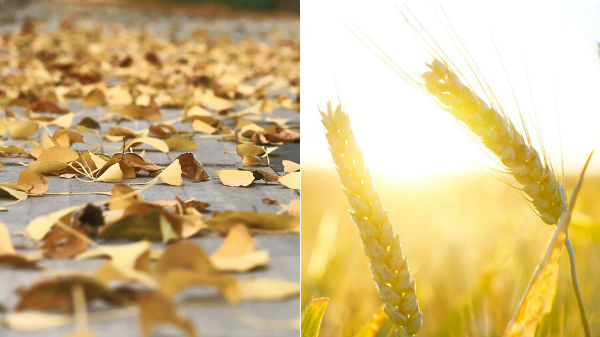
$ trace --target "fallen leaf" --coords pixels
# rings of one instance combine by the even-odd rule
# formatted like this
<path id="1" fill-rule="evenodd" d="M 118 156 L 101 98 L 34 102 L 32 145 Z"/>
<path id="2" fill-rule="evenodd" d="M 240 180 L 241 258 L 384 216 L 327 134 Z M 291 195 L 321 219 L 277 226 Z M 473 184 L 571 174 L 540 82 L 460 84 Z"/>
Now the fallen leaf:
<path id="1" fill-rule="evenodd" d="M 192 179 L 194 183 L 207 180 L 209 179 L 209 175 L 206 172 L 203 167 L 194 157 L 192 153 L 185 153 L 177 157 L 177 159 L 181 166 L 182 176 Z"/>
<path id="2" fill-rule="evenodd" d="M 217 130 L 218 129 L 205 122 L 199 119 L 195 119 L 192 123 L 192 127 L 194 131 L 206 134 L 212 134 L 216 132 Z"/>
<path id="3" fill-rule="evenodd" d="M 235 279 L 218 271 L 211 263 L 209 258 L 201 247 L 190 241 L 178 241 L 170 245 L 164 252 L 156 265 L 156 272 L 159 282 L 159 291 L 170 299 L 181 291 L 193 286 L 204 285 L 208 285 L 216 287 L 223 296 L 231 303 L 237 303 L 239 300 L 239 290 Z"/>
<path id="4" fill-rule="evenodd" d="M 263 203 L 270 205 L 279 205 L 279 202 L 276 200 L 268 198 L 263 198 Z"/>
<path id="5" fill-rule="evenodd" d="M 257 278 L 255 279 L 238 281 L 241 299 L 245 301 L 270 301 L 281 300 L 289 298 L 296 297 L 300 294 L 300 285 L 296 282 L 262 278 Z"/>
<path id="6" fill-rule="evenodd" d="M 171 164 L 160 173 L 157 177 L 160 181 L 169 185 L 176 186 L 180 186 L 183 184 L 182 175 L 182 167 L 179 161 L 179 159 L 175 159 Z"/>
<path id="7" fill-rule="evenodd" d="M 170 299 L 156 292 L 144 292 L 140 294 L 139 293 L 137 301 L 139 309 L 139 323 L 141 332 L 143 336 L 149 336 L 154 328 L 159 325 L 168 324 L 178 328 L 189 337 L 197 337 L 198 335 L 194 326 L 189 320 L 181 316 L 177 311 L 175 306 Z"/>
<path id="8" fill-rule="evenodd" d="M 76 228 L 71 228 L 67 231 L 64 227 L 56 226 L 44 237 L 44 244 L 42 245 L 42 249 L 44 256 L 56 259 L 63 259 L 72 257 L 84 251 L 89 246 L 89 240 L 84 240 L 81 236 L 85 237 L 83 230 Z M 79 233 L 81 235 L 76 235 L 75 233 Z"/>
<path id="9" fill-rule="evenodd" d="M 283 185 L 291 189 L 301 190 L 300 189 L 300 176 L 301 178 L 300 172 L 293 172 L 285 175 L 279 178 L 279 182 Z"/>
<path id="10" fill-rule="evenodd" d="M 100 106 L 106 106 L 107 104 L 104 92 L 97 88 L 95 88 L 86 95 L 83 100 L 83 106 L 86 108 Z"/>
<path id="11" fill-rule="evenodd" d="M 216 171 L 222 183 L 227 186 L 237 187 L 240 186 L 247 186 L 251 184 L 254 180 L 254 175 L 251 171 L 233 170 L 218 170 Z"/>
<path id="12" fill-rule="evenodd" d="M 300 164 L 296 163 L 292 161 L 286 160 L 282 160 L 282 163 L 284 168 L 284 172 L 288 173 L 295 172 L 300 170 Z"/>
<path id="13" fill-rule="evenodd" d="M 130 303 L 130 299 L 124 295 L 111 290 L 101 283 L 88 276 L 78 275 L 71 275 L 69 276 L 62 276 L 35 282 L 30 288 L 22 290 L 19 295 L 19 300 L 16 306 L 16 311 L 34 310 L 48 311 L 53 310 L 66 312 L 73 310 L 72 293 L 73 287 L 78 285 L 82 287 L 84 291 L 87 303 L 99 300 L 118 306 Z"/>
<path id="14" fill-rule="evenodd" d="M 14 121 L 8 124 L 8 132 L 11 137 L 15 139 L 26 139 L 31 137 L 37 133 L 39 129 L 38 123 L 34 121 Z"/>
<path id="15" fill-rule="evenodd" d="M 18 188 L 31 194 L 42 194 L 48 190 L 48 182 L 45 176 L 30 169 L 27 169 L 20 172 L 18 181 L 16 185 Z"/>
<path id="16" fill-rule="evenodd" d="M 136 265 L 141 257 L 145 254 L 148 253 L 151 247 L 151 242 L 143 240 L 138 242 L 125 244 L 107 246 L 101 245 L 96 246 L 96 248 L 85 251 L 76 256 L 76 259 L 87 259 L 103 257 L 108 257 L 113 264 L 127 268 L 136 269 Z"/>
<path id="17" fill-rule="evenodd" d="M 138 146 L 142 144 L 150 145 L 151 146 L 157 149 L 162 152 L 166 153 L 169 152 L 169 147 L 166 142 L 157 138 L 149 137 L 138 137 L 140 138 L 136 138 L 132 139 L 125 144 L 125 149 L 129 149 L 129 148 Z"/>
<path id="18" fill-rule="evenodd" d="M 228 232 L 224 241 L 217 251 L 210 256 L 211 261 L 216 268 L 223 271 L 228 271 L 245 272 L 260 266 L 268 265 L 269 259 L 269 252 L 265 250 L 259 251 L 256 243 L 252 238 L 245 226 L 238 225 L 231 228 Z"/>
<path id="19" fill-rule="evenodd" d="M 0 255 L 12 254 L 16 254 L 16 250 L 15 250 L 10 237 L 10 233 L 8 229 L 5 224 L 0 222 Z"/>
<path id="20" fill-rule="evenodd" d="M 65 224 L 71 223 L 66 219 L 69 219 L 74 211 L 84 206 L 73 206 L 68 208 L 67 208 L 56 211 L 47 215 L 37 217 L 29 222 L 26 227 L 25 232 L 26 236 L 36 241 L 41 241 L 44 237 L 56 223 L 56 222 L 60 221 Z"/>
<path id="21" fill-rule="evenodd" d="M 300 226 L 299 219 L 294 216 L 286 214 L 278 214 L 243 211 L 224 211 L 222 212 L 215 212 L 212 217 L 206 221 L 208 226 L 222 233 L 226 233 L 233 227 L 239 224 L 243 224 L 247 226 L 249 230 L 261 232 L 297 232 Z"/>
<path id="22" fill-rule="evenodd" d="M 123 173 L 118 163 L 116 163 L 112 165 L 97 178 L 96 179 L 97 181 L 111 183 L 115 183 L 122 182 L 123 180 Z"/>
<path id="23" fill-rule="evenodd" d="M 0 197 L 6 197 L 13 198 L 17 200 L 23 200 L 27 199 L 28 193 L 19 189 L 15 186 L 11 184 L 0 184 Z"/>
<path id="24" fill-rule="evenodd" d="M 165 140 L 165 142 L 168 145 L 169 151 L 186 151 L 195 150 L 198 148 L 196 143 L 192 140 L 191 139 L 179 136 L 173 136 Z"/>
<path id="25" fill-rule="evenodd" d="M 40 161 L 51 161 L 65 163 L 69 163 L 78 159 L 80 155 L 75 151 L 69 148 L 60 146 L 55 146 L 47 149 L 42 152 L 39 156 L 37 160 Z"/>

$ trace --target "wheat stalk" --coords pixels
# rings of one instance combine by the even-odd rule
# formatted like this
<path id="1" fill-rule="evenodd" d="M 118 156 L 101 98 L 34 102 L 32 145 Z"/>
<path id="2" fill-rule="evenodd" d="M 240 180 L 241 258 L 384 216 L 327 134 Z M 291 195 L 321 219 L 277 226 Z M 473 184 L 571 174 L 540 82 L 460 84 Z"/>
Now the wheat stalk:
<path id="1" fill-rule="evenodd" d="M 352 208 L 351 215 L 359 231 L 365 252 L 370 260 L 371 269 L 381 298 L 384 303 L 384 310 L 388 318 L 396 326 L 396 333 L 400 336 L 412 336 L 421 328 L 422 316 L 416 294 L 415 282 L 410 273 L 406 257 L 403 255 L 398 236 L 394 232 L 393 227 L 372 181 L 361 152 L 357 145 L 351 129 L 348 115 L 343 112 L 339 104 L 334 112 L 328 102 L 328 113 L 321 112 L 331 153 L 346 196 Z"/>
<path id="2" fill-rule="evenodd" d="M 458 76 L 444 63 L 435 59 L 429 66 L 430 70 L 422 75 L 425 89 L 439 101 L 443 107 L 481 139 L 482 143 L 497 156 L 506 168 L 522 186 L 523 191 L 528 195 L 535 209 L 545 223 L 556 224 L 561 214 L 567 208 L 567 202 L 565 188 L 563 184 L 559 182 L 550 166 L 543 162 L 538 153 L 531 145 L 517 130 L 512 122 L 495 108 L 487 103 L 468 87 L 464 85 Z"/>

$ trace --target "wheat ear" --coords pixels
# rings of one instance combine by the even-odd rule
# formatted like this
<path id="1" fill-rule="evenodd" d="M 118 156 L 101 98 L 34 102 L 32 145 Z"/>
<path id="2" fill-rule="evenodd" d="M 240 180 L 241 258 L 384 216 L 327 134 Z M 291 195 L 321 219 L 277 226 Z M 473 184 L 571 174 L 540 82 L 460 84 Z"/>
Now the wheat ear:
<path id="1" fill-rule="evenodd" d="M 506 168 L 522 186 L 523 191 L 528 195 L 535 209 L 545 223 L 556 224 L 562 212 L 567 206 L 566 194 L 564 185 L 558 181 L 552 169 L 546 163 L 542 161 L 537 151 L 521 135 L 510 120 L 487 103 L 468 87 L 464 85 L 458 76 L 445 63 L 435 60 L 427 66 L 431 69 L 423 75 L 425 89 L 439 101 L 443 107 L 481 139 L 482 143 L 497 156 Z"/>
<path id="2" fill-rule="evenodd" d="M 384 310 L 388 318 L 396 326 L 396 333 L 400 336 L 412 336 L 421 328 L 422 316 L 416 294 L 415 282 L 410 273 L 406 257 L 403 255 L 398 236 L 394 232 L 392 225 L 372 181 L 361 152 L 357 145 L 351 129 L 348 115 L 342 111 L 340 105 L 333 111 L 330 103 L 328 103 L 328 113 L 321 112 L 322 118 L 330 148 L 345 194 L 352 208 L 351 215 L 359 231 L 365 252 L 370 260 L 371 269 L 381 298 L 384 303 Z"/>

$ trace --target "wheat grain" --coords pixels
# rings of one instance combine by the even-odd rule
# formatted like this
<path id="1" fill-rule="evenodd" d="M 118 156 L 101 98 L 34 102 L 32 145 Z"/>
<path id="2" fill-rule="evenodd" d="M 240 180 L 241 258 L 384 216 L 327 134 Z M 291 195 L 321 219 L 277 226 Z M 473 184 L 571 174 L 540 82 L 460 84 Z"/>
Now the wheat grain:
<path id="1" fill-rule="evenodd" d="M 359 231 L 365 253 L 369 257 L 371 267 L 378 290 L 385 307 L 384 311 L 389 319 L 396 327 L 396 331 L 399 336 L 404 335 L 412 336 L 421 328 L 422 316 L 416 294 L 415 282 L 410 273 L 406 257 L 403 255 L 398 236 L 394 232 L 392 225 L 372 181 L 361 152 L 357 145 L 351 129 L 349 119 L 339 105 L 334 112 L 328 102 L 328 113 L 321 112 L 322 118 L 330 148 L 344 191 L 352 209 L 351 215 Z"/>
<path id="2" fill-rule="evenodd" d="M 512 122 L 495 108 L 491 106 L 476 94 L 469 87 L 465 86 L 457 75 L 444 63 L 436 59 L 428 66 L 430 70 L 422 75 L 425 88 L 429 93 L 436 97 L 443 107 L 481 139 L 482 143 L 497 156 L 506 168 L 522 186 L 523 191 L 528 195 L 535 209 L 545 223 L 556 224 L 562 212 L 567 206 L 566 194 L 564 185 L 558 181 L 553 171 L 546 163 L 542 161 L 537 151 L 523 137 L 517 130 Z"/>

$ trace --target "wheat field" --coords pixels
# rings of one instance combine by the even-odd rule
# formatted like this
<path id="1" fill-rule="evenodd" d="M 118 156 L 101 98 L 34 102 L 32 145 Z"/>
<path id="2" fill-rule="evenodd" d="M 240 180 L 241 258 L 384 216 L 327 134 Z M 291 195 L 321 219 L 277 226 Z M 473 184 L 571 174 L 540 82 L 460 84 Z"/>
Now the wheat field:
<path id="1" fill-rule="evenodd" d="M 553 230 L 538 217 L 521 195 L 494 175 L 484 173 L 474 176 L 441 176 L 414 181 L 401 181 L 393 177 L 374 174 L 374 179 L 410 262 L 411 270 L 417 283 L 417 293 L 423 314 L 424 324 L 417 336 L 500 336 L 518 304 Z M 333 169 L 302 167 L 302 306 L 306 305 L 312 297 L 330 297 L 320 336 L 353 336 L 381 305 L 366 256 L 363 252 L 356 228 L 348 214 L 348 204 L 340 188 L 339 178 Z M 600 179 L 591 172 L 583 185 L 569 232 L 578 260 L 578 272 L 592 332 L 600 332 L 600 275 L 597 268 L 600 263 Z M 551 313 L 545 317 L 538 329 L 537 336 L 578 336 L 583 334 L 575 297 L 571 287 L 567 253 L 561 259 L 558 289 Z M 393 331 L 391 324 L 386 323 L 377 336 L 391 336 Z M 566 186 L 569 191 L 574 185 L 575 177 L 567 177 Z"/>

